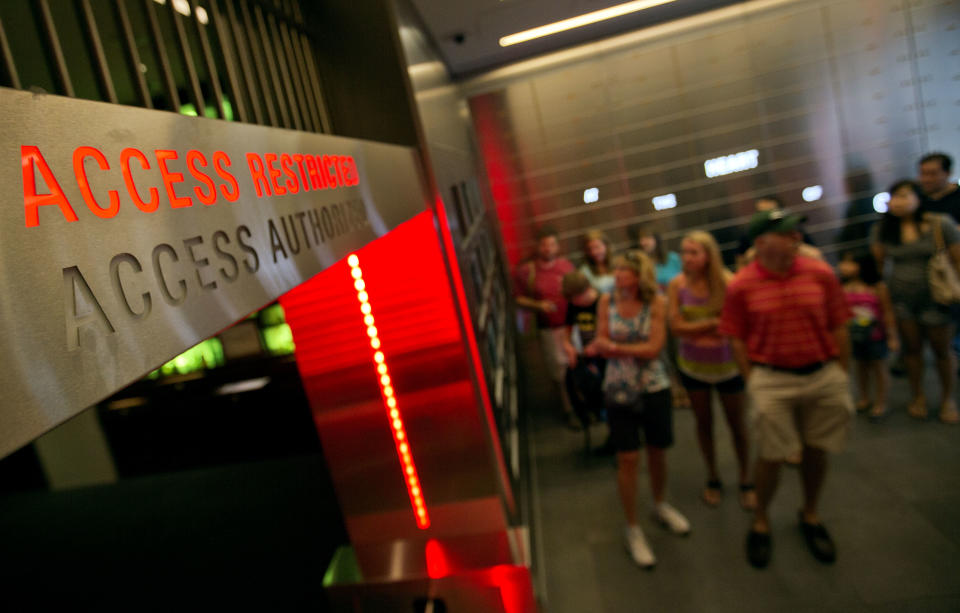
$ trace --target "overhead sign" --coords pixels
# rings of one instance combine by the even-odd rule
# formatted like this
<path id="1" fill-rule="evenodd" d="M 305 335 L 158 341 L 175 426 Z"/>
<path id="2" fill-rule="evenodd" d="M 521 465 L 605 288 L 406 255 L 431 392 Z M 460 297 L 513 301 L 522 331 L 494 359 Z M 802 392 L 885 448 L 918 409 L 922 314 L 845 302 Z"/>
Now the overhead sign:
<path id="1" fill-rule="evenodd" d="M 425 209 L 427 200 L 416 152 L 408 148 L 43 95 L 0 88 L 0 282 L 4 291 L 0 295 L 0 457 L 140 377 L 192 345 L 226 327 Z"/>

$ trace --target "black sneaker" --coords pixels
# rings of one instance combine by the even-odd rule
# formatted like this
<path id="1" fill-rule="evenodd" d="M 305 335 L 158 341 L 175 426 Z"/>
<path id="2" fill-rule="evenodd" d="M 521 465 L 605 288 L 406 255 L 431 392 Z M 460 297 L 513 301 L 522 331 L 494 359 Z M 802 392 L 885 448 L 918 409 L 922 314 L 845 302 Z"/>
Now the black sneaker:
<path id="1" fill-rule="evenodd" d="M 747 534 L 746 545 L 747 558 L 750 564 L 756 568 L 765 568 L 769 563 L 772 553 L 772 541 L 769 533 L 762 533 L 751 529 Z"/>
<path id="2" fill-rule="evenodd" d="M 812 524 L 804 521 L 801 513 L 799 521 L 799 526 L 802 534 L 810 551 L 815 558 L 822 563 L 829 564 L 834 562 L 836 558 L 836 550 L 834 542 L 825 528 L 821 523 Z"/>

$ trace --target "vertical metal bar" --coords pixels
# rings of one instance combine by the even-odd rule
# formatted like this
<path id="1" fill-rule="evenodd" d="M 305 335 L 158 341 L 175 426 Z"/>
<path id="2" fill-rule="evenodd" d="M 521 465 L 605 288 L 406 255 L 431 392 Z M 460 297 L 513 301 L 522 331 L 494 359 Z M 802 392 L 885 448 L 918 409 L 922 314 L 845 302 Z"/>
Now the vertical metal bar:
<path id="1" fill-rule="evenodd" d="M 267 108 L 271 126 L 278 126 L 279 124 L 274 106 L 269 82 L 267 78 L 264 62 L 261 56 L 261 49 L 257 41 L 257 35 L 249 9 L 245 0 L 241 0 L 240 5 L 247 37 L 248 47 L 253 58 L 256 70 L 255 70 L 262 95 Z"/>
<path id="2" fill-rule="evenodd" d="M 249 97 L 256 123 L 261 125 L 265 124 L 260 99 L 256 86 L 255 74 L 251 66 L 249 56 L 251 52 L 243 31 L 242 25 L 237 18 L 232 0 L 224 0 L 226 8 L 227 18 L 233 37 L 234 47 L 240 62 L 240 76 Z"/>
<path id="3" fill-rule="evenodd" d="M 288 3 L 293 17 L 295 25 L 302 26 L 304 23 L 304 21 L 298 0 L 293 0 Z"/>
<path id="4" fill-rule="evenodd" d="M 303 83 L 300 82 L 300 74 L 297 70 L 297 58 L 293 53 L 293 47 L 290 43 L 290 32 L 287 28 L 287 24 L 282 21 L 278 21 L 277 26 L 277 31 L 280 36 L 280 41 L 283 52 L 283 57 L 287 59 L 285 73 L 289 75 L 288 80 L 296 100 L 297 108 L 297 112 L 300 117 L 301 128 L 309 131 L 313 131 L 313 125 L 310 119 L 310 114 L 307 108 L 307 102 L 303 95 Z"/>
<path id="5" fill-rule="evenodd" d="M 205 107 L 205 103 L 195 66 L 194 67 L 192 52 L 186 32 L 182 21 L 182 17 L 175 8 L 173 0 L 168 0 L 167 4 L 174 26 L 175 33 L 180 50 L 180 54 L 187 72 L 188 84 L 189 85 L 198 116 L 204 116 Z"/>
<path id="6" fill-rule="evenodd" d="M 93 57 L 99 80 L 108 101 L 117 104 L 118 100 L 103 48 L 99 32 L 90 2 L 90 0 L 79 0 L 83 24 L 93 52 Z"/>
<path id="7" fill-rule="evenodd" d="M 47 0 L 33 0 L 40 13 L 42 27 L 48 48 L 52 56 L 57 81 L 64 95 L 75 98 L 75 94 L 53 19 Z"/>
<path id="8" fill-rule="evenodd" d="M 276 95 L 282 121 L 283 127 L 290 128 L 291 124 L 289 113 L 286 106 L 286 102 L 277 72 L 275 56 L 273 52 L 262 11 L 259 5 L 255 5 L 254 9 L 263 50 L 267 62 L 273 88 L 273 91 Z"/>
<path id="9" fill-rule="evenodd" d="M 174 111 L 179 112 L 181 104 L 177 86 L 173 75 L 156 12 L 154 0 L 143 0 L 153 43 L 154 48 L 159 60 L 164 83 L 168 93 L 169 99 Z"/>
<path id="10" fill-rule="evenodd" d="M 2 60 L 2 67 L 4 75 L 12 88 L 21 89 L 21 83 L 18 75 L 9 44 L 3 25 L 2 20 L 0 20 L 0 60 Z"/>
<path id="11" fill-rule="evenodd" d="M 322 132 L 322 125 L 317 106 L 317 101 L 314 99 L 313 90 L 309 82 L 309 76 L 303 54 L 303 50 L 299 43 L 299 33 L 295 28 L 291 28 L 289 33 L 292 50 L 296 58 L 296 67 L 300 74 L 301 86 L 306 103 L 305 113 L 309 114 L 312 126 L 312 131 L 317 132 Z"/>
<path id="12" fill-rule="evenodd" d="M 206 25 L 202 24 L 197 16 L 197 4 L 195 0 L 190 0 L 189 4 L 191 12 L 191 20 L 194 24 L 197 35 L 200 41 L 201 50 L 217 111 L 217 116 L 222 119 L 226 119 L 224 108 L 222 91 L 219 80 L 219 76 L 215 61 L 213 57 L 209 41 L 206 30 Z"/>
<path id="13" fill-rule="evenodd" d="M 311 79 L 311 87 L 314 92 L 314 96 L 317 102 L 317 109 L 321 119 L 322 131 L 329 134 L 331 130 L 331 125 L 323 95 L 317 64 L 317 59 L 309 39 L 306 35 L 301 35 L 301 42 L 307 62 L 307 66 Z"/>
<path id="14" fill-rule="evenodd" d="M 152 100 L 141 66 L 141 61 L 127 10 L 125 4 L 125 0 L 114 0 L 114 6 L 115 12 L 120 26 L 127 54 L 127 60 L 134 84 L 142 104 L 146 108 L 153 108 Z"/>
<path id="15" fill-rule="evenodd" d="M 222 51 L 231 95 L 233 100 L 232 104 L 236 112 L 236 116 L 240 121 L 246 123 L 250 121 L 247 115 L 246 105 L 238 78 L 234 54 L 234 48 L 229 30 L 218 8 L 216 0 L 208 0 L 210 18 L 216 30 Z"/>

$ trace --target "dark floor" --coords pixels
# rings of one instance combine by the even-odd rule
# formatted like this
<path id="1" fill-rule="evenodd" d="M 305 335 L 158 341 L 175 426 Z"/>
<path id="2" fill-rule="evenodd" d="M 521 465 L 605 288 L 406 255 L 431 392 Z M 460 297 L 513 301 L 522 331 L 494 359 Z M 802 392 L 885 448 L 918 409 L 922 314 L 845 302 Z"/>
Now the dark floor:
<path id="1" fill-rule="evenodd" d="M 630 559 L 623 543 L 623 520 L 616 492 L 614 459 L 585 456 L 583 435 L 565 429 L 551 404 L 535 355 L 526 350 L 532 458 L 535 463 L 536 513 L 539 517 L 542 600 L 548 613 L 667 611 L 797 612 L 802 611 L 960 611 L 960 427 L 943 425 L 933 417 L 923 424 L 905 415 L 906 380 L 893 378 L 890 417 L 878 425 L 859 415 L 847 450 L 833 458 L 821 506 L 821 516 L 837 541 L 838 559 L 834 566 L 820 565 L 808 552 L 796 526 L 796 512 L 801 502 L 797 471 L 785 468 L 772 510 L 774 551 L 770 568 L 755 571 L 745 560 L 744 541 L 749 517 L 739 506 L 735 496 L 736 464 L 725 423 L 717 422 L 718 453 L 727 496 L 720 508 L 710 509 L 698 499 L 706 476 L 694 435 L 693 414 L 687 410 L 675 411 L 675 445 L 669 454 L 669 498 L 690 520 L 694 531 L 686 539 L 672 536 L 649 521 L 650 498 L 646 474 L 641 476 L 640 497 L 644 529 L 659 561 L 655 571 L 640 570 Z M 602 442 L 605 425 L 593 427 L 594 444 Z M 935 397 L 936 385 L 930 372 L 928 388 Z"/>

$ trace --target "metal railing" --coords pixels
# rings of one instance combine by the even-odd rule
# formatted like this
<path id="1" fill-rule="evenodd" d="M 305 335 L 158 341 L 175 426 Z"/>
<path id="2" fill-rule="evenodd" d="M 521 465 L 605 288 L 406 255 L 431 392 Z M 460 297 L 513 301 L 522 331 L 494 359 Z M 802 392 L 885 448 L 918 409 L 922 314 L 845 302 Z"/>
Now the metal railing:
<path id="1" fill-rule="evenodd" d="M 298 0 L 18 0 L 0 3 L 0 86 L 39 90 L 57 94 L 318 133 L 329 132 L 315 50 Z"/>

